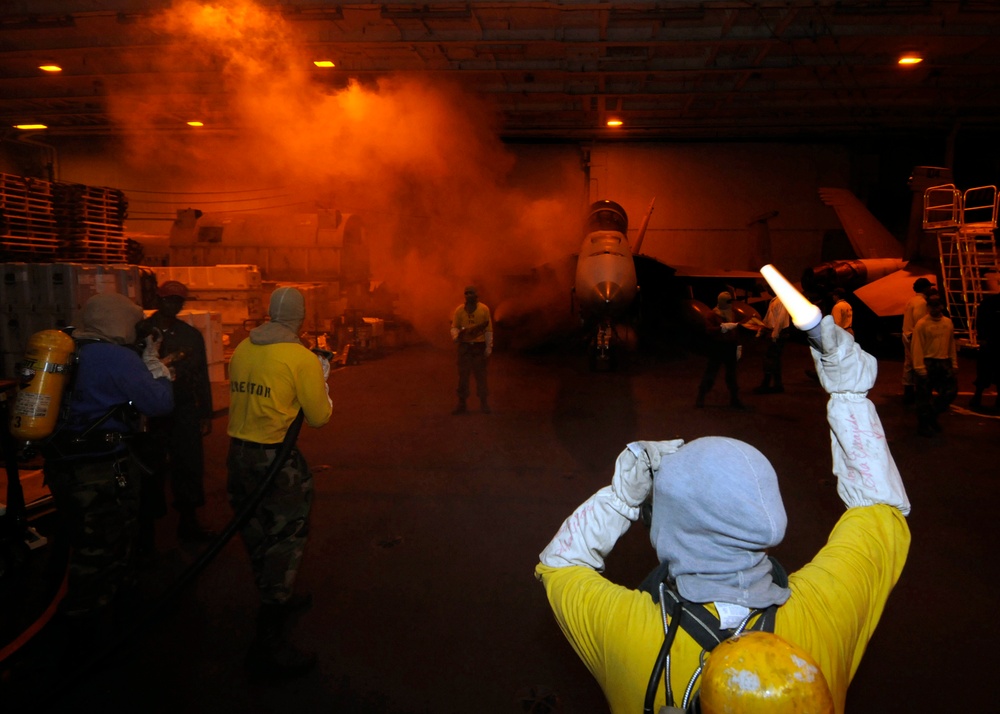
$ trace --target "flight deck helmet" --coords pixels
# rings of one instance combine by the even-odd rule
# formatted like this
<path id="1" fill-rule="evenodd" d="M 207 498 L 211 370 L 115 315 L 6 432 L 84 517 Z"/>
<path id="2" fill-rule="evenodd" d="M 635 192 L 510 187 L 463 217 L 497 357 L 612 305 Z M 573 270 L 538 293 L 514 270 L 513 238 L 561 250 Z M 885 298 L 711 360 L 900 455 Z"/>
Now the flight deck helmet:
<path id="1" fill-rule="evenodd" d="M 771 632 L 751 631 L 725 640 L 711 651 L 703 672 L 699 696 L 702 714 L 833 714 L 834 708 L 832 696 L 824 676 L 813 658 L 805 651 Z"/>

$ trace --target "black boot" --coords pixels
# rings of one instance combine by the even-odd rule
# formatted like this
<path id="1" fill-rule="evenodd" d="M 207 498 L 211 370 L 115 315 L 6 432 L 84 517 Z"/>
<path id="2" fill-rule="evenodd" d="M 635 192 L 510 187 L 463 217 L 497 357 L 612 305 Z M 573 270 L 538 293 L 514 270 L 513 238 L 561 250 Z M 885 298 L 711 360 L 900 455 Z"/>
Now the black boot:
<path id="1" fill-rule="evenodd" d="M 250 674 L 257 677 L 286 678 L 302 676 L 317 664 L 317 656 L 315 652 L 302 651 L 287 641 L 284 633 L 285 625 L 289 612 L 286 604 L 263 604 L 260 610 L 257 623 L 257 635 L 247 655 L 245 666 Z"/>
<path id="2" fill-rule="evenodd" d="M 465 414 L 467 411 L 466 400 L 460 400 L 455 408 L 452 412 L 453 415 Z"/>
<path id="3" fill-rule="evenodd" d="M 904 389 L 903 400 L 904 405 L 911 405 L 915 403 L 915 387 L 912 385 L 904 385 Z"/>

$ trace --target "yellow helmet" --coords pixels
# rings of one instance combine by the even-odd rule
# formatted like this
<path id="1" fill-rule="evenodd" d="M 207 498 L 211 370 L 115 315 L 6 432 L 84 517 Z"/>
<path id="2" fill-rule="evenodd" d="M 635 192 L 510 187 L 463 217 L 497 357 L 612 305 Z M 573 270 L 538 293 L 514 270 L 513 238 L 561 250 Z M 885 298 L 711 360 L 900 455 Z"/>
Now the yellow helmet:
<path id="1" fill-rule="evenodd" d="M 702 714 L 831 714 L 834 710 L 832 695 L 822 672 L 809 654 L 772 633 L 753 631 L 729 639 L 716 646 L 708 657 L 702 676 L 700 700 Z"/>

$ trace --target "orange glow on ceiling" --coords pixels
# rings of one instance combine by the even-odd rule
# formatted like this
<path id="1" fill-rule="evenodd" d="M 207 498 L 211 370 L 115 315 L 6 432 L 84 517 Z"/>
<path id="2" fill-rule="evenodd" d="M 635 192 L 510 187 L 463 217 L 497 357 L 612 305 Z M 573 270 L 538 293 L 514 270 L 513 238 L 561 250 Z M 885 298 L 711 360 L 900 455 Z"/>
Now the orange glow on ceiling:
<path id="1" fill-rule="evenodd" d="M 49 64 L 47 65 L 43 65 L 39 66 L 39 69 L 46 72 L 61 72 L 63 68 L 57 65 Z"/>
<path id="2" fill-rule="evenodd" d="M 902 54 L 898 60 L 898 64 L 902 66 L 911 66 L 919 64 L 923 61 L 923 57 L 919 53 L 909 52 Z"/>
<path id="3" fill-rule="evenodd" d="M 48 129 L 47 125 L 41 124 L 20 124 L 16 125 L 12 125 L 17 129 L 22 130 L 31 130 Z"/>
<path id="4" fill-rule="evenodd" d="M 189 121 L 186 123 L 190 126 L 195 127 L 200 127 L 204 126 L 204 123 L 200 121 Z"/>
<path id="5" fill-rule="evenodd" d="M 312 63 L 317 67 L 326 68 L 332 68 L 336 66 L 332 60 L 316 60 Z"/>
<path id="6" fill-rule="evenodd" d="M 612 118 L 607 121 L 607 127 L 619 127 L 623 125 L 623 121 L 616 118 Z"/>

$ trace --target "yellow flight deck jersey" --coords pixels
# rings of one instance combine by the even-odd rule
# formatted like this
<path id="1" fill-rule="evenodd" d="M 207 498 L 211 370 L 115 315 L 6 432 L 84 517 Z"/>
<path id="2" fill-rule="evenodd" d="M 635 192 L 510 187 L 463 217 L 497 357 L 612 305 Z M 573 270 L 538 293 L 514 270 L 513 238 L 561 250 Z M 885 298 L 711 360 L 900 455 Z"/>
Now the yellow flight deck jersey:
<path id="1" fill-rule="evenodd" d="M 325 385 L 322 368 L 316 355 L 302 345 L 289 342 L 258 345 L 245 338 L 237 347 L 230 362 L 230 400 L 228 430 L 228 436 L 259 443 L 274 444 L 281 442 L 300 408 L 304 411 L 305 419 L 309 426 L 320 427 L 329 421 L 332 412 Z"/>
<path id="2" fill-rule="evenodd" d="M 790 599 L 777 609 L 775 633 L 809 652 L 820 667 L 831 690 L 837 714 L 843 713 L 847 690 L 882 613 L 886 601 L 903 568 L 910 544 L 910 533 L 903 513 L 889 505 L 849 508 L 834 527 L 828 541 L 811 562 L 789 576 Z M 647 685 L 664 636 L 660 608 L 647 593 L 614 584 L 584 565 L 558 568 L 537 564 L 535 574 L 541 580 L 559 626 L 604 692 L 613 714 L 634 714 L 642 711 Z M 670 663 L 671 681 L 676 706 L 680 706 L 686 687 L 699 662 L 701 647 L 684 631 L 683 620 L 671 650 Z M 660 681 L 654 712 L 665 704 L 664 683 Z M 716 615 L 713 604 L 706 607 Z"/>
<path id="3" fill-rule="evenodd" d="M 452 327 L 463 331 L 458 338 L 458 342 L 485 342 L 485 332 L 492 331 L 491 315 L 488 307 L 480 302 L 471 314 L 467 312 L 464 303 L 457 308 L 453 317 Z"/>

